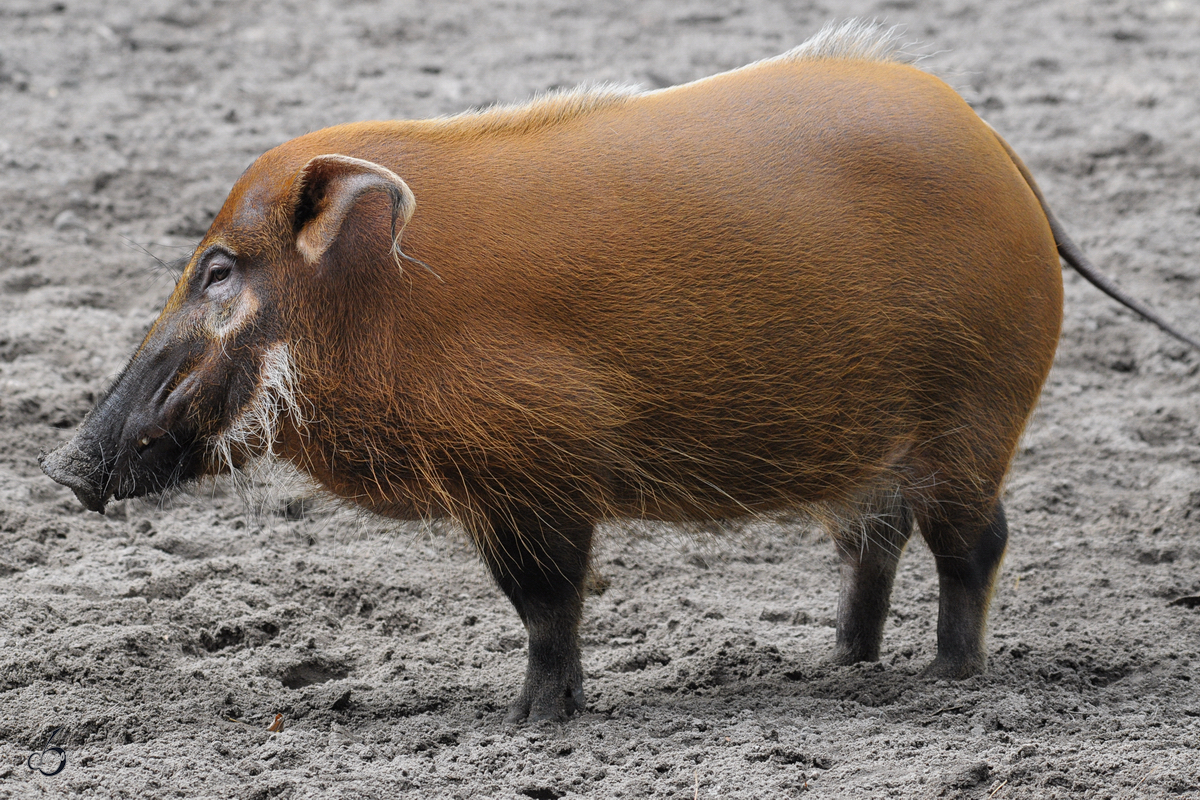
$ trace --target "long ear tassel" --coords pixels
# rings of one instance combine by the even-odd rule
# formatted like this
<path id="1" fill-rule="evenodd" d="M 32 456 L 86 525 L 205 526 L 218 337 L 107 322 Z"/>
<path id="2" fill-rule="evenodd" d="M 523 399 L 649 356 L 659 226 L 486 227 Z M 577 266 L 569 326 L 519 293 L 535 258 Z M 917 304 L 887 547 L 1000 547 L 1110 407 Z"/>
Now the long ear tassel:
<path id="1" fill-rule="evenodd" d="M 401 259 L 419 265 L 425 269 L 442 284 L 446 281 L 426 263 L 410 256 L 403 252 L 400 245 L 400 239 L 402 232 L 397 232 L 397 220 L 403 213 L 406 203 L 406 199 L 401 191 L 393 188 L 388 190 L 392 201 L 391 233 L 392 247 L 392 254 L 398 268 L 403 272 L 403 268 L 400 262 Z"/>
<path id="2" fill-rule="evenodd" d="M 425 269 L 435 278 L 441 283 L 445 283 L 444 279 L 426 263 L 418 259 L 412 257 L 402 252 L 399 247 L 398 242 L 394 247 L 394 254 L 400 258 L 412 263 L 419 265 Z"/>

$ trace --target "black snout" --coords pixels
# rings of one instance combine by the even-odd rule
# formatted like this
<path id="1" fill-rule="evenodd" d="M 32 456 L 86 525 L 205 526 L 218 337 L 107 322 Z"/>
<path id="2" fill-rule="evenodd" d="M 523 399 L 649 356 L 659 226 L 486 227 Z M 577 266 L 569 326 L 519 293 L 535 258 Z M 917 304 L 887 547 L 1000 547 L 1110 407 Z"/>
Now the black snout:
<path id="1" fill-rule="evenodd" d="M 89 510 L 103 514 L 107 501 L 103 488 L 107 481 L 97 482 L 99 462 L 85 453 L 77 437 L 51 453 L 42 453 L 38 459 L 39 465 L 45 474 L 57 482 L 72 489 L 79 501 Z"/>
<path id="2" fill-rule="evenodd" d="M 82 504 L 90 510 L 103 513 L 108 501 L 160 492 L 199 475 L 204 462 L 194 428 L 189 422 L 189 408 L 196 398 L 198 381 L 178 378 L 182 366 L 188 363 L 190 353 L 159 351 L 150 356 L 145 345 L 107 393 L 85 419 L 76 435 L 60 448 L 39 457 L 39 465 L 50 478 L 72 489 Z"/>
<path id="3" fill-rule="evenodd" d="M 195 436 L 184 427 L 155 436 L 145 435 L 138 437 L 107 436 L 103 443 L 94 436 L 99 425 L 87 426 L 94 417 L 84 422 L 85 426 L 73 439 L 57 449 L 39 457 L 39 465 L 50 478 L 72 489 L 79 501 L 90 510 L 103 513 L 109 500 L 141 496 L 164 491 L 196 476 L 202 468 L 201 453 L 195 442 Z M 102 430 L 98 433 L 112 433 Z"/>

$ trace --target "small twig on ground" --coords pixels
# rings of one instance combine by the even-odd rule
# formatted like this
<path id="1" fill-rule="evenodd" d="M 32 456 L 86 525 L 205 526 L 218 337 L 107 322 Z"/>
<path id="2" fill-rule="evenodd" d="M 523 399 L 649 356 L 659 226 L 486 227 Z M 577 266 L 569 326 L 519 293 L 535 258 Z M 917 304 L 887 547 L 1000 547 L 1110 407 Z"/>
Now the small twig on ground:
<path id="1" fill-rule="evenodd" d="M 960 704 L 956 705 L 950 705 L 944 706 L 933 712 L 928 716 L 937 716 L 943 713 L 950 712 L 956 712 L 963 711 L 966 707 L 965 705 Z"/>
<path id="2" fill-rule="evenodd" d="M 988 796 L 988 800 L 996 796 L 1007 784 L 1007 780 L 1003 780 Z"/>

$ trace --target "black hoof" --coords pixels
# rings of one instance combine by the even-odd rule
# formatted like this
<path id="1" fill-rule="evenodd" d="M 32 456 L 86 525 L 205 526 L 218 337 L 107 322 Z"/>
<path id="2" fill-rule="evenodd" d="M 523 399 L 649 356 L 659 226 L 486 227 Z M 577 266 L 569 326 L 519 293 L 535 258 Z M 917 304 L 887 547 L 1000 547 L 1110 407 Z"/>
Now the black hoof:
<path id="1" fill-rule="evenodd" d="M 505 717 L 505 724 L 518 724 L 524 722 L 534 723 L 549 720 L 557 722 L 565 722 L 573 713 L 586 711 L 581 682 L 577 685 L 567 688 L 538 692 L 536 697 L 531 697 L 531 693 L 525 690 L 515 702 L 511 704 Z"/>
<path id="2" fill-rule="evenodd" d="M 867 662 L 876 662 L 880 660 L 877 654 L 873 656 L 858 652 L 849 648 L 837 647 L 832 655 L 831 662 L 837 666 L 850 666 L 858 663 Z"/>
<path id="3" fill-rule="evenodd" d="M 953 659 L 939 656 L 923 670 L 922 677 L 933 679 L 962 680 L 983 673 L 986 667 L 986 661 L 982 659 Z"/>

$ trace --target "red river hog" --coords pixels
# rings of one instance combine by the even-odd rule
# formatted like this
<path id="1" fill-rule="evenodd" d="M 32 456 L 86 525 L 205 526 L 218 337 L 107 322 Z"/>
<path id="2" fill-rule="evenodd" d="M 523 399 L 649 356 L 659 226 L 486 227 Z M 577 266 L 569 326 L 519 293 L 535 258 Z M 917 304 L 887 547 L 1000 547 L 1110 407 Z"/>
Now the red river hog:
<path id="1" fill-rule="evenodd" d="M 985 669 L 985 616 L 1008 536 L 1000 488 L 1054 356 L 1063 311 L 1060 257 L 1160 326 L 1166 324 L 1097 275 L 1054 220 L 1024 165 L 948 85 L 898 59 L 893 35 L 872 25 L 832 25 L 790 53 L 685 85 L 648 92 L 606 89 L 553 94 L 530 102 L 432 120 L 353 123 L 302 135 L 263 154 L 240 176 L 140 348 L 68 443 L 41 458 L 43 469 L 90 509 L 245 467 L 259 457 L 283 460 L 347 503 L 393 519 L 451 518 L 463 526 L 529 632 L 527 673 L 508 720 L 562 718 L 585 706 L 577 631 L 595 525 L 611 519 L 706 520 L 802 511 L 824 521 L 842 560 L 834 660 L 841 665 L 878 659 L 896 564 L 916 525 L 935 558 L 941 593 L 933 675 L 960 679 Z"/>

